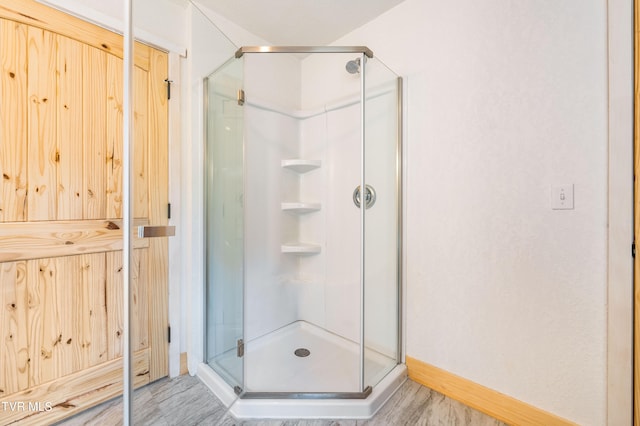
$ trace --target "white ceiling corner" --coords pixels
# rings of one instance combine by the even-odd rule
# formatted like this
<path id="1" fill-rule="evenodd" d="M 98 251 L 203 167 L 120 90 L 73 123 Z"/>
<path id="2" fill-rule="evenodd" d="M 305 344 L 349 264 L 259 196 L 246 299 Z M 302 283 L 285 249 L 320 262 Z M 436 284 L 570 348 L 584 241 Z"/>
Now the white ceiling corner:
<path id="1" fill-rule="evenodd" d="M 327 45 L 368 22 L 405 0 L 213 0 L 198 0 L 199 3 L 274 45 L 301 45 L 318 46 Z"/>

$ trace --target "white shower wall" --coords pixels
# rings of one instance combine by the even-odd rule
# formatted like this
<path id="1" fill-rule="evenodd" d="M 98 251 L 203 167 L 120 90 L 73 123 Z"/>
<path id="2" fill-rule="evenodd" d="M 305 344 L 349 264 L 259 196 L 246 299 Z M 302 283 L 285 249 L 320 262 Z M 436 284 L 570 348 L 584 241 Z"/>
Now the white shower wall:
<path id="1" fill-rule="evenodd" d="M 295 281 L 297 258 L 281 253 L 282 242 L 297 238 L 297 221 L 295 217 L 282 211 L 281 202 L 299 193 L 299 183 L 281 167 L 281 159 L 299 157 L 299 125 L 298 120 L 286 114 L 270 111 L 257 106 L 266 103 L 273 109 L 285 112 L 298 109 L 300 86 L 299 61 L 290 55 L 247 55 L 243 56 L 245 77 L 244 87 L 246 102 L 244 106 L 245 180 L 244 206 L 245 212 L 245 303 L 244 307 L 245 329 L 245 339 L 249 341 L 286 325 L 298 319 L 298 293 Z"/>
<path id="2" fill-rule="evenodd" d="M 301 192 L 306 195 L 317 194 L 322 204 L 322 211 L 301 218 L 300 227 L 301 238 L 322 242 L 322 254 L 300 259 L 300 274 L 311 279 L 299 291 L 301 318 L 351 340 L 359 342 L 360 302 L 360 213 L 351 200 L 353 189 L 358 185 L 360 177 L 360 127 L 359 106 L 354 106 L 324 113 L 301 121 L 301 153 L 304 158 L 320 159 L 323 165 L 318 171 L 309 173 L 302 177 Z"/>
<path id="3" fill-rule="evenodd" d="M 292 276 L 296 268 L 296 259 L 281 252 L 280 247 L 283 240 L 295 239 L 297 225 L 295 217 L 281 211 L 281 201 L 289 194 L 298 192 L 297 183 L 291 179 L 286 179 L 280 164 L 282 158 L 297 157 L 297 121 L 286 116 L 245 105 L 244 111 L 245 127 L 245 273 L 245 337 L 248 341 L 295 321 L 297 314 L 296 288 L 292 281 Z"/>
<path id="4" fill-rule="evenodd" d="M 360 211 L 352 202 L 352 193 L 361 180 L 361 110 L 359 101 L 360 77 L 346 72 L 344 65 L 358 54 L 316 54 L 305 58 L 281 54 L 246 54 L 245 59 L 245 88 L 247 103 L 244 107 L 246 179 L 245 214 L 245 336 L 249 341 L 297 320 L 306 321 L 355 342 L 360 342 L 360 275 L 361 241 Z M 388 95 L 367 102 L 372 125 L 370 138 L 372 145 L 379 147 L 386 143 L 388 148 L 371 150 L 378 155 L 369 161 L 373 168 L 368 175 L 380 193 L 377 205 L 366 212 L 371 224 L 368 266 L 372 272 L 367 278 L 367 300 L 372 306 L 367 321 L 367 344 L 395 358 L 397 326 L 394 322 L 396 305 L 396 269 L 390 266 L 397 257 L 395 232 L 378 232 L 373 227 L 386 230 L 396 217 L 394 169 L 396 130 L 388 119 L 395 117 L 396 97 Z M 281 166 L 281 160 L 295 158 L 321 161 L 321 168 L 300 174 Z M 297 241 L 321 245 L 321 253 L 308 255 L 281 253 L 281 244 Z M 342 96 L 304 98 L 308 86 L 323 88 L 335 82 L 343 89 Z M 302 214 L 282 211 L 281 202 L 319 202 L 321 210 Z M 300 70 L 310 70 L 305 64 L 309 61 L 316 66 L 306 73 Z M 331 92 L 313 89 L 312 94 Z"/>
<path id="5" fill-rule="evenodd" d="M 307 321 L 353 341 L 359 341 L 359 276 L 360 238 L 359 211 L 351 202 L 351 193 L 358 184 L 360 173 L 360 144 L 359 105 L 306 118 L 298 105 L 285 106 L 281 99 L 274 102 L 272 93 L 301 93 L 285 78 L 279 80 L 274 77 L 283 75 L 276 70 L 286 71 L 287 64 L 278 62 L 279 55 L 246 55 L 246 104 L 244 109 L 246 178 L 245 213 L 245 336 L 249 341 L 297 320 Z M 283 168 L 280 161 L 295 158 L 321 160 L 321 168 L 302 174 Z M 298 255 L 281 252 L 281 244 L 297 241 L 319 244 L 322 252 L 312 255 Z M 320 202 L 320 211 L 303 214 L 282 211 L 281 202 Z M 265 71 L 264 57 L 270 60 L 271 71 Z M 266 105 L 279 113 L 261 107 Z"/>
<path id="6" fill-rule="evenodd" d="M 360 290 L 361 224 L 360 211 L 352 201 L 353 190 L 361 184 L 361 135 L 360 74 L 348 74 L 345 69 L 346 61 L 357 58 L 359 54 L 311 55 L 302 62 L 302 105 L 307 110 L 324 112 L 301 121 L 301 152 L 304 157 L 323 159 L 321 173 L 304 175 L 301 190 L 308 194 L 322 194 L 322 211 L 317 215 L 306 217 L 301 226 L 301 234 L 314 239 L 319 229 L 323 229 L 323 255 L 304 259 L 301 263 L 301 273 L 311 276 L 324 276 L 324 281 L 301 288 L 300 304 L 306 319 L 330 331 L 355 341 L 360 341 Z M 394 267 L 398 254 L 396 182 L 397 102 L 397 82 L 392 73 L 373 58 L 366 63 L 366 182 L 377 191 L 377 203 L 366 211 L 365 257 L 365 318 L 365 337 L 367 346 L 393 358 L 397 354 L 397 294 L 398 270 Z M 324 305 L 316 303 L 324 296 Z"/>

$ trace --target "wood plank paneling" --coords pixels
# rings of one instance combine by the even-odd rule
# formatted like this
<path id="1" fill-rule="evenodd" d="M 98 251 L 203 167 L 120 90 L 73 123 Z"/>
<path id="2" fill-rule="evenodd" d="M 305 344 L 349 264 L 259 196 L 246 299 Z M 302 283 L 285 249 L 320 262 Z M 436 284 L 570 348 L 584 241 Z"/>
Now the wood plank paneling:
<path id="1" fill-rule="evenodd" d="M 51 259 L 39 259 L 27 261 L 27 273 L 29 278 L 27 282 L 28 296 L 28 337 L 29 357 L 30 361 L 29 366 L 29 387 L 35 386 L 45 382 L 51 380 L 49 368 L 51 354 L 45 341 L 47 337 L 45 334 L 46 311 L 47 293 L 53 284 L 54 278 L 54 267 Z"/>
<path id="2" fill-rule="evenodd" d="M 107 162 L 106 166 L 107 182 L 107 218 L 122 218 L 122 184 L 123 134 L 123 79 L 122 74 L 123 64 L 122 60 L 111 55 L 107 57 L 107 115 L 106 119 L 107 143 Z"/>
<path id="3" fill-rule="evenodd" d="M 66 37 L 58 36 L 58 56 L 57 60 L 59 93 L 57 108 L 57 153 L 56 157 L 57 173 L 57 220 L 78 220 L 83 218 L 83 203 L 84 195 L 82 183 L 83 140 L 82 139 L 83 131 L 82 62 L 82 47 L 80 43 Z"/>
<path id="4" fill-rule="evenodd" d="M 0 224 L 0 237 L 2 241 L 0 248 L 0 262 L 63 256 L 78 254 L 96 253 L 117 250 L 122 250 L 122 221 L 118 220 L 108 221 L 100 220 L 92 221 L 69 221 L 8 223 Z M 137 238 L 137 226 L 149 224 L 147 219 L 139 219 L 134 221 L 134 227 L 132 231 L 134 248 L 149 247 L 149 240 Z"/>
<path id="5" fill-rule="evenodd" d="M 107 279 L 108 345 L 108 358 L 112 359 L 122 356 L 124 343 L 123 308 L 124 297 L 123 292 L 122 257 L 122 252 L 107 252 Z M 132 270 L 132 278 L 130 284 L 133 297 L 132 315 L 131 319 L 132 329 L 132 350 L 137 351 L 148 347 L 149 322 L 148 317 L 148 249 L 135 249 L 133 253 L 131 266 Z"/>
<path id="6" fill-rule="evenodd" d="M 79 320 L 83 302 L 82 261 L 82 256 L 67 256 L 55 259 L 55 264 L 58 296 L 57 300 L 60 319 L 59 325 L 60 341 L 54 348 L 58 365 L 59 377 L 79 371 L 84 366 L 81 358 L 82 330 L 83 323 Z"/>
<path id="7" fill-rule="evenodd" d="M 134 92 L 133 96 L 134 110 L 133 135 L 134 145 L 132 162 L 133 164 L 132 176 L 133 186 L 133 197 L 132 201 L 133 213 L 134 218 L 149 217 L 149 204 L 151 200 L 149 198 L 149 156 L 150 152 L 149 145 L 150 141 L 149 136 L 150 129 L 148 100 L 149 90 L 148 86 L 149 82 L 149 76 L 146 72 L 136 67 L 134 70 Z"/>
<path id="8" fill-rule="evenodd" d="M 151 54 L 149 78 L 149 136 L 150 140 L 149 165 L 150 174 L 149 181 L 154 183 L 150 188 L 150 202 L 149 219 L 155 225 L 168 225 L 167 213 L 168 195 L 168 109 L 165 80 L 168 72 L 168 58 L 166 54 L 154 50 Z M 155 380 L 168 374 L 168 348 L 167 331 L 168 324 L 168 242 L 167 238 L 155 238 L 150 242 L 149 253 L 149 282 L 153 284 L 153 290 L 149 292 L 150 298 L 150 323 L 154 325 L 150 331 L 149 342 L 151 348 L 150 379 Z"/>
<path id="9" fill-rule="evenodd" d="M 8 410 L 4 411 L 2 417 L 3 424 L 38 425 L 50 424 L 114 397 L 122 393 L 122 368 L 123 362 L 121 358 L 69 375 L 54 382 L 36 386 L 28 390 L 5 397 L 0 397 L 0 404 L 21 401 L 26 404 L 30 402 L 40 404 L 42 411 Z M 132 367 L 134 374 L 134 387 L 139 387 L 149 383 L 149 350 L 144 350 L 133 354 L 133 362 Z M 49 412 L 45 409 L 47 401 L 52 408 Z"/>
<path id="10" fill-rule="evenodd" d="M 105 168 L 106 160 L 106 138 L 107 56 L 103 51 L 85 45 L 83 51 L 83 138 L 84 142 L 83 159 L 83 182 L 84 194 L 83 219 L 101 219 L 106 218 L 106 172 Z"/>
<path id="11" fill-rule="evenodd" d="M 83 286 L 86 293 L 86 308 L 89 310 L 83 316 L 88 320 L 83 324 L 87 328 L 84 333 L 84 337 L 88 338 L 87 342 L 85 356 L 88 361 L 88 366 L 95 366 L 108 360 L 107 339 L 107 318 L 106 295 L 106 254 L 102 253 L 82 255 Z"/>
<path id="12" fill-rule="evenodd" d="M 149 321 L 149 276 L 148 249 L 138 249 L 133 252 L 132 264 L 134 265 L 135 276 L 132 284 L 132 289 L 134 293 L 134 309 L 132 321 L 133 325 L 132 346 L 134 352 L 149 347 L 149 329 L 151 325 Z"/>
<path id="13" fill-rule="evenodd" d="M 1 309 L 0 314 L 0 362 L 0 397 L 19 391 L 27 389 L 29 385 L 29 378 L 28 374 L 29 360 L 27 333 L 27 287 L 26 262 L 0 263 L 0 305 Z"/>
<path id="14" fill-rule="evenodd" d="M 0 222 L 24 221 L 27 217 L 26 204 L 27 182 L 27 147 L 24 142 L 27 138 L 27 103 L 27 26 L 0 19 L 0 163 L 0 171 L 2 178 L 0 189 Z"/>
<path id="15" fill-rule="evenodd" d="M 29 27 L 28 32 L 28 151 L 29 158 L 28 177 L 28 220 L 55 220 L 57 211 L 56 170 L 56 134 L 57 80 L 57 35 L 37 28 Z"/>
<path id="16" fill-rule="evenodd" d="M 576 425 L 575 423 L 532 406 L 509 396 L 498 392 L 451 373 L 413 358 L 406 356 L 406 362 L 409 378 L 419 383 L 486 414 L 509 424 L 525 426 L 551 425 L 564 426 Z"/>
<path id="17" fill-rule="evenodd" d="M 86 44 L 122 59 L 123 55 L 123 38 L 118 34 L 62 12 L 32 0 L 0 0 L 0 17 L 57 33 Z M 136 42 L 134 52 L 136 66 L 148 71 L 149 63 L 149 47 L 141 43 Z"/>
<path id="18" fill-rule="evenodd" d="M 62 324 L 67 321 L 67 316 L 70 312 L 62 311 L 60 303 L 60 296 L 65 290 L 66 284 L 58 270 L 58 266 L 66 261 L 66 258 L 46 259 L 46 264 L 48 271 L 41 272 L 41 274 L 47 274 L 46 279 L 40 284 L 44 284 L 42 299 L 42 340 L 40 348 L 40 367 L 42 380 L 40 383 L 53 380 L 67 374 L 69 368 L 62 349 Z M 38 263 L 43 266 L 44 260 L 41 260 Z"/>
<path id="19" fill-rule="evenodd" d="M 123 263 L 122 250 L 115 252 L 110 252 L 106 254 L 107 284 L 107 327 L 108 359 L 111 360 L 123 356 L 124 338 L 123 308 L 124 304 L 123 291 Z"/>

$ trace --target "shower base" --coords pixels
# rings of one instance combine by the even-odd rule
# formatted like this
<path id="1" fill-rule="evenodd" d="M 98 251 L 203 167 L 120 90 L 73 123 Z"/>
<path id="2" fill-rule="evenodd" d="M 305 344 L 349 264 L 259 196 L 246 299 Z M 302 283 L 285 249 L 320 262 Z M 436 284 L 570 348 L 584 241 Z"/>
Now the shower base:
<path id="1" fill-rule="evenodd" d="M 304 321 L 298 321 L 245 344 L 245 392 L 304 392 L 323 393 L 357 392 L 359 388 L 359 348 L 357 344 Z M 240 399 L 226 382 L 219 377 L 207 364 L 201 364 L 198 370 L 198 376 L 230 409 L 231 414 L 239 418 L 370 418 L 406 379 L 406 367 L 398 364 L 386 375 L 396 360 L 371 350 L 367 350 L 365 360 L 366 375 L 371 383 L 377 383 L 368 398 L 362 399 Z M 229 365 L 234 352 L 215 360 L 224 367 L 228 358 Z M 298 356 L 294 353 L 298 348 L 310 351 L 308 356 Z"/>

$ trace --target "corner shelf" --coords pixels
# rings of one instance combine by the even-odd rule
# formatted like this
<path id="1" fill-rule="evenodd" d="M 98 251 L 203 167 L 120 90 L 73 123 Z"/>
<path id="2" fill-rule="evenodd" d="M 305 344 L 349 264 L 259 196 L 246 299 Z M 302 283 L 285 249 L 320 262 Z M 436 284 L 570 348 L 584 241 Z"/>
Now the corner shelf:
<path id="1" fill-rule="evenodd" d="M 292 170 L 298 173 L 305 173 L 318 168 L 321 167 L 321 160 L 290 159 L 286 159 L 281 162 L 282 167 L 288 169 Z"/>
<path id="2" fill-rule="evenodd" d="M 312 244 L 297 242 L 289 243 L 281 245 L 281 252 L 290 254 L 299 255 L 308 255 L 319 254 L 321 251 L 321 246 L 316 244 Z"/>
<path id="3" fill-rule="evenodd" d="M 281 252 L 285 254 L 299 256 L 305 256 L 316 255 L 322 252 L 320 244 L 306 243 L 295 241 L 281 244 Z M 303 174 L 321 167 L 321 160 L 312 160 L 296 158 L 292 159 L 285 159 L 281 160 L 281 168 L 290 170 L 299 174 Z M 281 207 L 282 211 L 297 215 L 303 215 L 321 210 L 321 202 L 286 201 L 281 203 Z"/>
<path id="4" fill-rule="evenodd" d="M 295 202 L 283 202 L 281 205 L 282 210 L 298 214 L 304 214 L 321 210 L 321 203 Z"/>
<path id="5" fill-rule="evenodd" d="M 294 276 L 287 279 L 283 281 L 283 283 L 291 285 L 311 285 L 319 283 L 317 278 L 307 277 Z"/>

